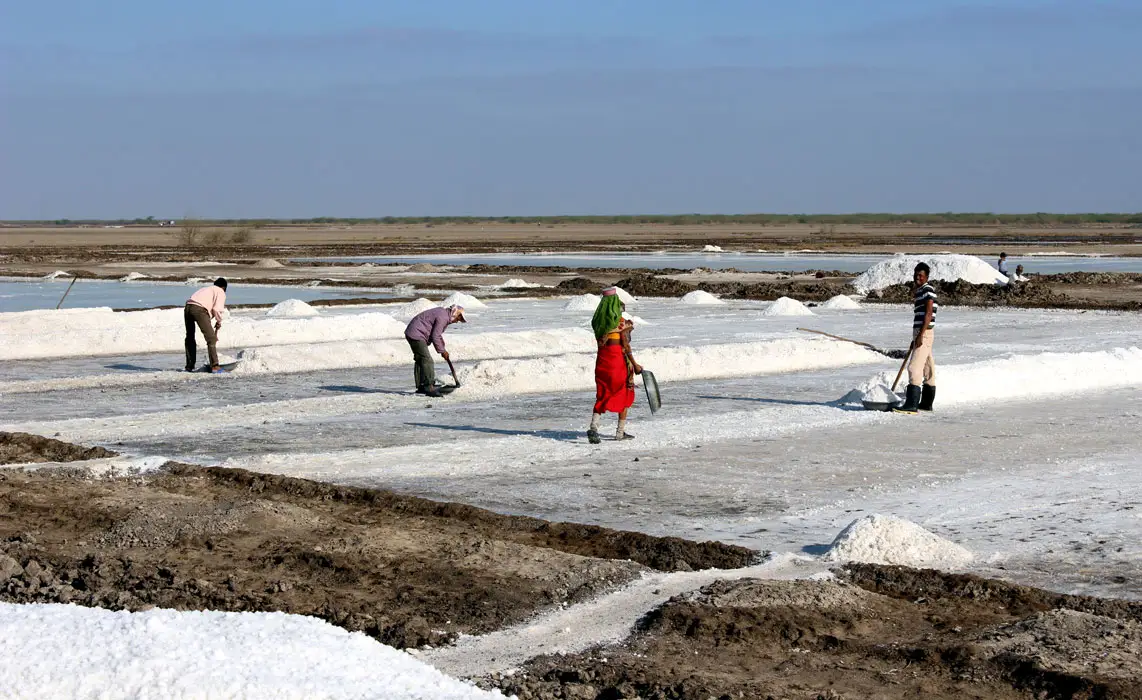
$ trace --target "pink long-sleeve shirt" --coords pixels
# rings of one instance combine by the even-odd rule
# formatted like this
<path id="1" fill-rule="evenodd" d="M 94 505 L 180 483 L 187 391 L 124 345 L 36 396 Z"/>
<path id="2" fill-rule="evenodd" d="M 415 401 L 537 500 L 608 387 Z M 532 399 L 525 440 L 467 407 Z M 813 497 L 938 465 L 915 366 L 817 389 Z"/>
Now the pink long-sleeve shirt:
<path id="1" fill-rule="evenodd" d="M 225 307 L 225 301 L 226 295 L 224 290 L 217 286 L 211 286 L 202 288 L 195 292 L 187 302 L 198 305 L 210 311 L 210 315 L 220 323 L 222 319 L 222 313 Z"/>

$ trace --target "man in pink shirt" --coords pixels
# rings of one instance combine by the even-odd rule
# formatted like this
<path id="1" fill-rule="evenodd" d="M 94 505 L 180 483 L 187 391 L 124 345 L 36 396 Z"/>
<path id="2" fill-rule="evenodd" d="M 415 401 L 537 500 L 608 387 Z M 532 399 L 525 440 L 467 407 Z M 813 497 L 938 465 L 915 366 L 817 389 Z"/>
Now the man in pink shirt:
<path id="1" fill-rule="evenodd" d="M 217 350 L 217 333 L 220 328 L 225 304 L 227 280 L 219 277 L 212 286 L 202 288 L 195 292 L 186 303 L 184 309 L 186 364 L 186 371 L 191 372 L 195 370 L 197 348 L 195 334 L 195 325 L 200 329 L 207 343 L 211 372 L 220 372 Z M 215 320 L 212 328 L 211 318 Z"/>

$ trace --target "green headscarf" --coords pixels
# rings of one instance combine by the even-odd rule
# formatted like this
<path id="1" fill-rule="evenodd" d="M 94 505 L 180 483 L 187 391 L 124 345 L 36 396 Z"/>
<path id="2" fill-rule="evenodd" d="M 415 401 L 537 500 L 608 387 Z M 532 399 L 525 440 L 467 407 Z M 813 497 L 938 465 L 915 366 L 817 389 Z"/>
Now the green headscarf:
<path id="1" fill-rule="evenodd" d="M 596 339 L 600 339 L 605 335 L 618 327 L 622 316 L 622 301 L 618 295 L 603 296 L 596 310 L 591 322 Z"/>

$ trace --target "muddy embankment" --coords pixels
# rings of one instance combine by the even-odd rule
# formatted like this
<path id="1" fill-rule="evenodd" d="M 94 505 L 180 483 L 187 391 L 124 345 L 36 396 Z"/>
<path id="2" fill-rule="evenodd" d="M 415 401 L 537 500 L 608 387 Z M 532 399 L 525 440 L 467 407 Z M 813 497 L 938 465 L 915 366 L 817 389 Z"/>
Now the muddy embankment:
<path id="1" fill-rule="evenodd" d="M 477 634 L 520 622 L 541 610 L 593 597 L 625 583 L 651 569 L 666 571 L 742 567 L 762 556 L 745 548 L 504 515 L 460 504 L 440 503 L 379 490 L 343 487 L 243 471 L 169 464 L 161 472 L 146 477 L 93 479 L 79 470 L 0 470 L 0 599 L 11 602 L 64 602 L 137 611 L 150 607 L 236 611 L 281 611 L 314 616 L 400 648 L 445 643 L 460 633 Z"/>
<path id="2" fill-rule="evenodd" d="M 1026 282 L 1008 285 L 974 284 L 962 281 L 934 281 L 942 306 L 959 306 L 1074 309 L 1093 309 L 1135 311 L 1142 310 L 1142 273 L 1067 273 L 1058 275 L 1035 276 Z M 835 295 L 856 293 L 850 284 L 851 277 L 834 272 L 809 279 L 791 279 L 768 282 L 706 282 L 695 285 L 668 277 L 649 274 L 636 274 L 617 280 L 616 284 L 636 296 L 679 297 L 697 288 L 728 299 L 747 299 L 769 301 L 785 296 L 809 303 L 824 301 Z M 900 284 L 870 293 L 864 301 L 873 303 L 912 303 L 911 285 Z M 587 291 L 587 278 L 577 278 L 564 283 L 571 292 Z"/>
<path id="3" fill-rule="evenodd" d="M 858 563 L 839 571 L 836 581 L 720 581 L 672 599 L 645 615 L 634 634 L 622 643 L 574 655 L 535 658 L 518 672 L 480 679 L 481 686 L 498 687 L 525 700 L 643 698 L 682 700 L 717 698 L 832 700 L 930 698 L 1027 699 L 1142 698 L 1142 604 L 1063 595 L 976 577 Z"/>

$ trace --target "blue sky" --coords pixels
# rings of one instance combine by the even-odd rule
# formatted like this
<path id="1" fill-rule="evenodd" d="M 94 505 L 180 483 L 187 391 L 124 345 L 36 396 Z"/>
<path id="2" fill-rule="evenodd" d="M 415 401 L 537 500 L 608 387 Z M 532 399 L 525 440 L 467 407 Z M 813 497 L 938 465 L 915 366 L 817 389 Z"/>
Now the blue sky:
<path id="1" fill-rule="evenodd" d="M 802 0 L 796 2 L 659 0 L 330 2 L 211 0 L 189 3 L 0 0 L 0 218 L 229 217 L 910 211 L 1142 211 L 1142 2 L 1080 1 Z"/>

